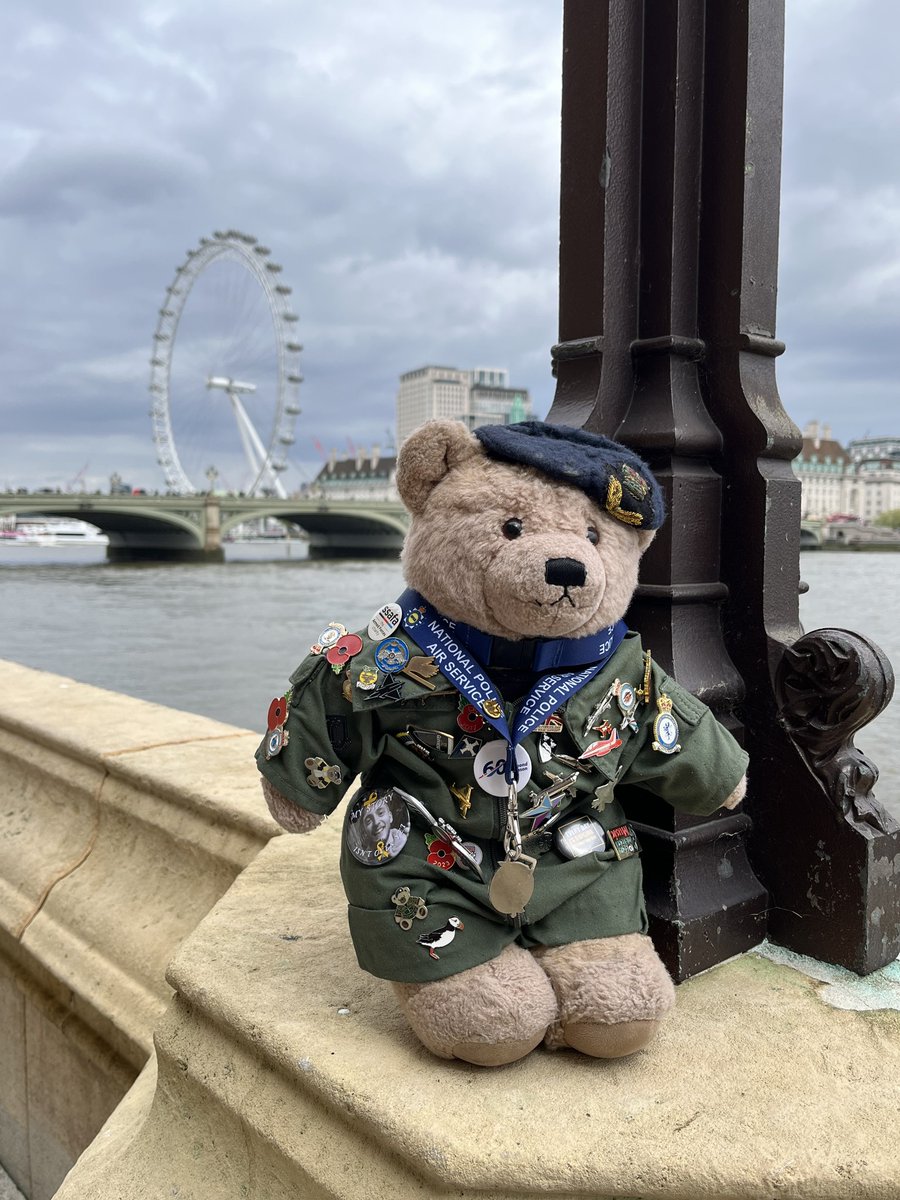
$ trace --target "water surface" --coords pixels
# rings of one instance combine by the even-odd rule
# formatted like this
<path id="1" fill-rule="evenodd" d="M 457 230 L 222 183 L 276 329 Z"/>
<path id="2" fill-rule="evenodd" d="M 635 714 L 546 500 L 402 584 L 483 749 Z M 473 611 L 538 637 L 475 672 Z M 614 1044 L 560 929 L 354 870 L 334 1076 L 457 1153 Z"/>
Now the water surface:
<path id="1" fill-rule="evenodd" d="M 259 543 L 228 546 L 226 564 L 168 565 L 107 565 L 101 548 L 0 548 L 0 656 L 173 707 L 201 713 L 244 727 L 261 729 L 271 697 L 284 689 L 288 676 L 329 621 L 340 620 L 351 630 L 365 625 L 376 606 L 397 596 L 404 586 L 398 560 L 310 561 L 297 543 L 289 547 Z M 836 625 L 870 636 L 900 667 L 900 554 L 812 552 L 802 555 L 801 574 L 811 587 L 799 604 L 805 629 Z M 896 702 L 855 740 L 882 770 L 877 795 L 900 814 L 900 747 L 896 736 Z"/>

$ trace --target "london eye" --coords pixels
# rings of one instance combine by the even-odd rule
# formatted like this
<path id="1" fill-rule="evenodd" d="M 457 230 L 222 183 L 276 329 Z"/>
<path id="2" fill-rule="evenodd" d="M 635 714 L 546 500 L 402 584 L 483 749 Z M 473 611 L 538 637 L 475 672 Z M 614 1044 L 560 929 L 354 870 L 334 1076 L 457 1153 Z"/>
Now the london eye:
<path id="1" fill-rule="evenodd" d="M 298 317 L 291 305 L 292 288 L 282 280 L 282 267 L 272 259 L 270 249 L 248 234 L 231 230 L 203 238 L 187 255 L 166 291 L 153 337 L 150 384 L 152 429 L 158 459 L 170 491 L 187 494 L 212 490 L 216 485 L 249 495 L 286 495 L 284 480 L 299 404 L 301 344 L 296 340 Z"/>

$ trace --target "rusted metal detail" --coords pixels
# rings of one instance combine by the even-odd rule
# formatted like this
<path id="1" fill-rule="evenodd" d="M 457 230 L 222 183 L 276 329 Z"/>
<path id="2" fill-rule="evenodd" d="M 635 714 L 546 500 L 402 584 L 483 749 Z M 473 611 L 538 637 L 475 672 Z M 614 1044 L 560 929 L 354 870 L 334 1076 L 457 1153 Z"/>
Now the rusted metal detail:
<path id="1" fill-rule="evenodd" d="M 558 343 L 551 348 L 551 358 L 554 364 L 560 361 L 565 361 L 597 355 L 603 355 L 603 338 L 598 336 L 578 339 L 571 341 Z"/>
<path id="2" fill-rule="evenodd" d="M 705 345 L 701 339 L 672 335 L 653 338 L 638 339 L 631 343 L 630 349 L 632 356 L 636 356 L 661 353 L 678 355 L 687 359 L 700 360 L 705 354 Z"/>
<path id="3" fill-rule="evenodd" d="M 853 735 L 883 711 L 894 694 L 894 675 L 890 662 L 878 646 L 862 635 L 841 629 L 820 629 L 806 634 L 786 651 L 775 680 L 780 723 L 798 747 L 812 773 L 818 778 L 837 811 L 856 822 L 870 825 L 877 833 L 898 833 L 900 826 L 870 794 L 878 776 L 878 767 L 853 745 Z"/>

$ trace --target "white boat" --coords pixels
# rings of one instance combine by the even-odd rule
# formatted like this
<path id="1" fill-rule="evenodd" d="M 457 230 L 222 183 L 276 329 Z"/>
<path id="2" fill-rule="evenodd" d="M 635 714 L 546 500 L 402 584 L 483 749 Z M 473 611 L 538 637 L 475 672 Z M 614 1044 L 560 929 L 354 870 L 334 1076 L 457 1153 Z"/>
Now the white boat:
<path id="1" fill-rule="evenodd" d="M 42 546 L 46 547 L 85 546 L 104 547 L 108 545 L 108 537 L 95 527 L 83 521 L 71 518 L 48 517 L 39 519 L 22 518 L 18 520 L 13 528 L 0 530 L 0 543 L 3 547 L 12 546 Z"/>

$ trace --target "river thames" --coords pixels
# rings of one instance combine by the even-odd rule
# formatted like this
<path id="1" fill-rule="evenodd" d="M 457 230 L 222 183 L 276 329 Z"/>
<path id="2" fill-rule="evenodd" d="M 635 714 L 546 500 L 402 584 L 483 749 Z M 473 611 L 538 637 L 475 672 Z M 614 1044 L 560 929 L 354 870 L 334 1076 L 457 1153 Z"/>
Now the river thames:
<path id="1" fill-rule="evenodd" d="M 398 560 L 309 561 L 301 542 L 290 544 L 250 543 L 229 545 L 225 564 L 179 565 L 107 565 L 102 547 L 0 547 L 0 657 L 142 698 L 261 731 L 271 697 L 283 690 L 289 675 L 329 620 L 339 620 L 351 630 L 365 625 L 375 608 L 404 589 Z M 800 602 L 801 621 L 807 630 L 834 625 L 860 632 L 879 644 L 900 671 L 900 554 L 808 552 L 801 557 L 801 576 L 810 586 Z M 898 705 L 896 699 L 882 716 L 858 735 L 855 743 L 874 760 L 882 774 L 875 795 L 900 816 L 900 747 L 897 736 Z"/>

